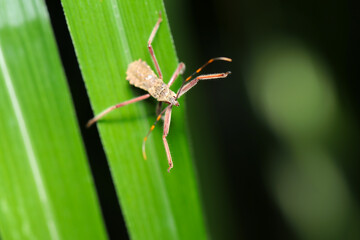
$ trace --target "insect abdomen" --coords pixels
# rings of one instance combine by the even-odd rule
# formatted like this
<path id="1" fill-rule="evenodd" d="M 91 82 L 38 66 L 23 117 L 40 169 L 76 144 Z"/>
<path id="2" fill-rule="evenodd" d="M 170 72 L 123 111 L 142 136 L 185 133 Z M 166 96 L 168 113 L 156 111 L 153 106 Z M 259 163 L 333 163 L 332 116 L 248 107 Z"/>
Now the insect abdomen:
<path id="1" fill-rule="evenodd" d="M 148 65 L 140 59 L 137 61 L 135 61 L 130 64 L 127 70 L 127 75 L 126 79 L 131 84 L 148 92 L 152 96 L 159 101 L 170 102 L 170 97 L 175 97 L 175 93 L 171 91 L 168 87 L 162 80 L 158 78 Z"/>

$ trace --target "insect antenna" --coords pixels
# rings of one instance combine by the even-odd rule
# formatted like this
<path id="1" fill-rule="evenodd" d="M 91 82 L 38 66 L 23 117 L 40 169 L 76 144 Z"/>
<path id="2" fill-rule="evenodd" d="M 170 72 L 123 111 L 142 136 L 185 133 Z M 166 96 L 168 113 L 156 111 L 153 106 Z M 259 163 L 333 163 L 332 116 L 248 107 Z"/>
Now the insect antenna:
<path id="1" fill-rule="evenodd" d="M 150 129 L 147 134 L 143 140 L 142 149 L 143 158 L 146 160 L 147 158 L 146 153 L 145 144 L 149 136 L 154 129 L 156 125 L 159 121 L 161 118 L 161 117 L 165 112 L 168 108 L 172 107 L 172 105 L 170 105 L 168 106 L 161 111 L 158 115 L 155 122 L 154 123 L 150 128 Z"/>
<path id="2" fill-rule="evenodd" d="M 179 94 L 186 83 L 193 79 L 194 75 L 198 74 L 203 69 L 208 65 L 213 62 L 218 60 L 232 62 L 232 59 L 225 57 L 216 57 L 218 58 L 213 58 L 209 60 L 188 77 L 183 82 L 177 93 L 176 98 L 177 100 L 179 96 Z"/>

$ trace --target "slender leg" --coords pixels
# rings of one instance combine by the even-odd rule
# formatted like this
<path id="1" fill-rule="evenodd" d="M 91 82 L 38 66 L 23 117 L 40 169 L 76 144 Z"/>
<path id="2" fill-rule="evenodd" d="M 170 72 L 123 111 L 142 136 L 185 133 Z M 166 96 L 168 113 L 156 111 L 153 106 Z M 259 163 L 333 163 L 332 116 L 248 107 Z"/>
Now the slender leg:
<path id="1" fill-rule="evenodd" d="M 150 97 L 150 94 L 146 94 L 141 96 L 140 96 L 124 102 L 114 105 L 106 109 L 102 112 L 90 120 L 88 122 L 86 126 L 89 127 L 94 123 L 98 121 L 100 119 L 105 115 L 112 111 L 113 110 L 126 105 L 136 102 L 146 99 Z"/>
<path id="2" fill-rule="evenodd" d="M 185 64 L 181 62 L 176 69 L 169 81 L 167 85 L 168 85 L 169 88 L 172 85 L 179 75 L 179 74 L 183 74 L 183 73 L 185 70 Z"/>
<path id="3" fill-rule="evenodd" d="M 225 72 L 227 73 L 223 73 L 211 74 L 201 75 L 197 77 L 188 83 L 184 85 L 181 87 L 180 88 L 177 94 L 178 95 L 177 98 L 179 98 L 193 87 L 201 80 L 205 80 L 222 78 L 226 78 L 231 72 Z M 184 83 L 186 83 L 185 81 Z"/>
<path id="4" fill-rule="evenodd" d="M 160 67 L 157 61 L 152 45 L 151 45 L 154 38 L 156 34 L 158 29 L 159 29 L 160 24 L 162 21 L 161 13 L 160 11 L 158 21 L 156 23 L 152 31 L 148 41 L 148 48 L 153 61 L 157 71 L 160 79 L 163 79 L 162 73 L 160 69 Z"/>
<path id="5" fill-rule="evenodd" d="M 171 117 L 172 108 L 171 106 L 166 110 L 165 115 L 164 126 L 163 135 L 164 136 L 162 136 L 166 153 L 168 161 L 169 166 L 168 171 L 169 173 L 172 168 L 173 168 L 173 164 L 171 155 L 168 143 L 166 138 L 169 132 Z"/>
<path id="6" fill-rule="evenodd" d="M 199 79 L 195 78 L 195 79 L 185 85 L 182 86 L 179 90 L 177 94 L 177 96 L 178 94 L 177 99 L 179 98 L 193 87 L 199 82 Z"/>
<path id="7" fill-rule="evenodd" d="M 146 150 L 145 145 L 148 138 L 151 133 L 154 129 L 157 123 L 158 123 L 162 116 L 166 111 L 168 109 L 172 106 L 170 105 L 168 106 L 161 111 L 158 115 L 155 122 L 154 123 L 151 127 L 144 139 L 143 138 L 142 151 L 144 160 L 148 159 L 147 158 L 146 154 Z"/>

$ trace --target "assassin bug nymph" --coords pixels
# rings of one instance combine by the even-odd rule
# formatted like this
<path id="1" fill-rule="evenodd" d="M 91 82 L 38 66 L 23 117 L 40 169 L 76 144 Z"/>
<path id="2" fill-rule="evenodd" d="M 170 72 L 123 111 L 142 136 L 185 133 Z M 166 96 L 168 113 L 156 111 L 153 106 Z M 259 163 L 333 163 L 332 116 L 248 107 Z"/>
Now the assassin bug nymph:
<path id="1" fill-rule="evenodd" d="M 226 57 L 219 57 L 211 59 L 198 69 L 183 82 L 176 94 L 170 90 L 170 86 L 174 83 L 178 76 L 184 72 L 185 67 L 185 63 L 180 63 L 167 84 L 163 83 L 163 76 L 153 50 L 152 46 L 152 42 L 162 21 L 161 13 L 159 13 L 159 17 L 150 35 L 147 46 L 156 69 L 158 76 L 153 72 L 147 63 L 140 59 L 129 64 L 126 74 L 127 74 L 126 80 L 128 80 L 131 84 L 148 92 L 148 93 L 132 99 L 112 106 L 106 109 L 87 122 L 87 127 L 89 127 L 105 115 L 115 109 L 120 107 L 146 99 L 151 96 L 158 100 L 157 111 L 157 117 L 155 122 L 150 129 L 143 141 L 142 148 L 143 157 L 146 161 L 145 144 L 149 135 L 154 129 L 157 123 L 162 117 L 164 115 L 163 141 L 169 165 L 168 173 L 173 166 L 172 158 L 166 138 L 169 132 L 171 117 L 172 106 L 179 106 L 178 99 L 193 87 L 201 80 L 205 80 L 222 78 L 226 78 L 231 72 L 200 75 L 194 78 L 193 77 L 209 64 L 218 60 L 231 62 L 232 60 Z M 162 110 L 161 109 L 162 101 L 169 105 Z"/>

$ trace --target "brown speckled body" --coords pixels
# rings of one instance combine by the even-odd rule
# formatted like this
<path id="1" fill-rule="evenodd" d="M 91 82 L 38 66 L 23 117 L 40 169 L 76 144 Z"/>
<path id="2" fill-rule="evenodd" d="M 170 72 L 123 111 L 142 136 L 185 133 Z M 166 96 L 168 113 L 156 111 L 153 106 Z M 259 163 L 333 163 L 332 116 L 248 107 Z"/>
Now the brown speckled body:
<path id="1" fill-rule="evenodd" d="M 169 88 L 163 81 L 161 78 L 160 80 L 146 63 L 140 59 L 133 62 L 128 66 L 126 79 L 133 85 L 146 91 L 153 97 L 159 101 L 171 103 L 175 100 L 176 94 L 172 91 Z"/>

